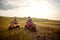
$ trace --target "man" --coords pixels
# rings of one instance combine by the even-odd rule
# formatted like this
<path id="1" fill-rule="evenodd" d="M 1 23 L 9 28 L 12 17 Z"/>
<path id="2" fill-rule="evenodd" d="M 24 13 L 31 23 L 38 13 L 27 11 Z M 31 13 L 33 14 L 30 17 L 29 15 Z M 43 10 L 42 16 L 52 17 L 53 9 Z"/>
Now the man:
<path id="1" fill-rule="evenodd" d="M 28 21 L 32 21 L 33 20 L 29 17 L 28 16 Z"/>
<path id="2" fill-rule="evenodd" d="M 15 29 L 19 28 L 20 30 L 20 25 L 18 23 L 16 18 L 14 18 L 13 22 L 12 20 L 9 28 L 10 29 Z"/>
<path id="3" fill-rule="evenodd" d="M 29 16 L 28 19 L 26 23 L 27 25 L 32 26 L 34 24 L 31 18 Z"/>
<path id="4" fill-rule="evenodd" d="M 35 25 L 30 17 L 29 16 L 25 26 L 26 29 L 36 32 L 36 30 Z"/>
<path id="5" fill-rule="evenodd" d="M 18 24 L 17 19 L 15 17 L 13 21 L 14 24 Z"/>

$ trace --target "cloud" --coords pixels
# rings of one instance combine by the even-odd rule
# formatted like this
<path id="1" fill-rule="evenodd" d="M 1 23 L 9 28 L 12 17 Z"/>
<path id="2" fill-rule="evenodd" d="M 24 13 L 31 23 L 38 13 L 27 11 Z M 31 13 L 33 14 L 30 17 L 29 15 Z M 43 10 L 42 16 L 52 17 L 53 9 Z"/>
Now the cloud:
<path id="1" fill-rule="evenodd" d="M 8 0 L 0 0 L 0 10 L 7 10 L 11 9 L 16 8 L 16 5 L 12 5 L 11 2 L 10 4 Z"/>
<path id="2" fill-rule="evenodd" d="M 28 7 L 30 3 L 32 0 L 0 0 L 0 10 L 7 10 L 16 8 L 20 7 L 18 8 Z"/>
<path id="3" fill-rule="evenodd" d="M 38 17 L 42 17 L 50 19 L 49 18 L 51 19 L 55 19 L 60 20 L 59 16 L 60 18 L 60 8 L 59 10 L 60 6 L 60 0 L 0 0 L 0 16 L 15 16 L 22 17 L 27 16 Z M 42 7 L 42 8 L 39 7 L 43 6 Z M 34 15 L 37 14 L 38 13 L 38 15 Z M 35 10 L 34 11 L 34 9 L 35 9 Z M 5 10 L 6 10 L 6 11 L 5 12 Z M 47 10 L 48 10 L 48 11 L 47 12 Z M 46 12 L 46 13 L 45 14 L 45 12 Z M 17 13 L 18 13 L 18 14 L 17 15 Z M 40 14 L 42 15 L 39 15 Z M 44 14 L 44 15 L 43 16 L 43 14 Z"/>
<path id="4" fill-rule="evenodd" d="M 48 0 L 52 5 L 59 9 L 60 7 L 60 0 Z"/>

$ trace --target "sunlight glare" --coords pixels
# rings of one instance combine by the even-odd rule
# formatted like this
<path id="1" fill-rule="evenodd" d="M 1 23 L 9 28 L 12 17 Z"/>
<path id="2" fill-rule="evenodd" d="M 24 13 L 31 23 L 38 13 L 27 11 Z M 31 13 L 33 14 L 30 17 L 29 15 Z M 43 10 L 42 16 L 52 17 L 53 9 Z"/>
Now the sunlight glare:
<path id="1" fill-rule="evenodd" d="M 48 6 L 48 2 L 44 1 L 40 2 L 34 2 L 31 4 L 30 5 L 30 6 L 25 9 L 24 12 L 25 13 L 24 16 L 27 16 L 36 17 L 40 18 L 41 16 L 43 18 L 48 16 L 48 12 L 49 10 Z"/>

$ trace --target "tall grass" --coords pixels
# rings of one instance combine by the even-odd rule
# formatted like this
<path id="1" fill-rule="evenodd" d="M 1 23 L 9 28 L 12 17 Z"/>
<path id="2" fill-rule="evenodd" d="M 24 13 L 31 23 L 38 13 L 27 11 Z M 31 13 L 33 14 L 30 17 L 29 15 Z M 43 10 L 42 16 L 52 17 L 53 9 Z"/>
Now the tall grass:
<path id="1" fill-rule="evenodd" d="M 24 29 L 25 23 L 27 20 L 27 18 L 17 18 L 18 21 L 20 25 L 20 30 L 12 29 L 14 30 L 8 30 L 10 22 L 13 20 L 13 17 L 0 17 L 0 40 L 35 40 L 36 36 L 39 35 L 40 36 L 40 40 L 43 40 L 45 38 L 47 40 L 58 40 L 59 36 L 58 38 L 58 34 L 60 36 L 59 32 L 60 34 L 60 21 L 50 20 L 48 20 L 46 19 L 47 20 L 43 19 L 32 18 L 34 21 L 36 25 L 36 27 L 38 31 L 35 33 L 29 31 Z M 43 21 L 42 22 L 42 20 L 43 20 Z"/>

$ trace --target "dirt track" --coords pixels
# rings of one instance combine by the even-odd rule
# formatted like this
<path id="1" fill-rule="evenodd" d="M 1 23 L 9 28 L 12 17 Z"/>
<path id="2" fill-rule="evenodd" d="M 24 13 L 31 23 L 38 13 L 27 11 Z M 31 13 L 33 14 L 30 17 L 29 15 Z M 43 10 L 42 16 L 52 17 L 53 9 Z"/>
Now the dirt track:
<path id="1" fill-rule="evenodd" d="M 33 33 L 32 32 L 32 36 L 33 40 L 58 40 L 57 37 L 53 32 L 54 31 L 50 31 L 46 29 L 40 29 L 38 28 L 37 32 Z"/>

